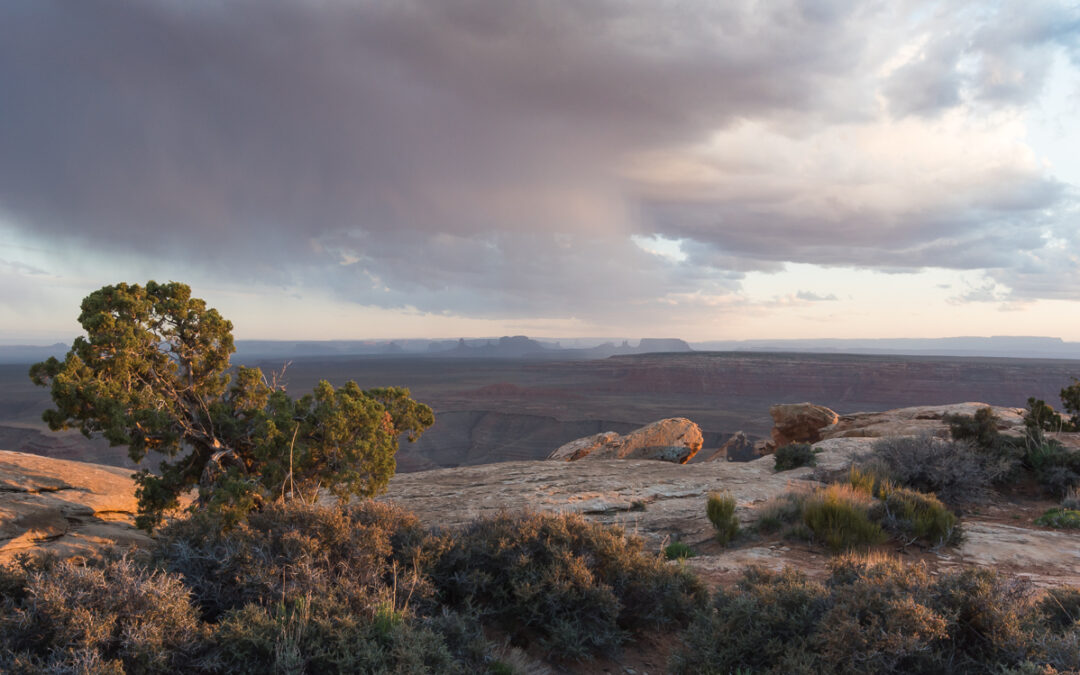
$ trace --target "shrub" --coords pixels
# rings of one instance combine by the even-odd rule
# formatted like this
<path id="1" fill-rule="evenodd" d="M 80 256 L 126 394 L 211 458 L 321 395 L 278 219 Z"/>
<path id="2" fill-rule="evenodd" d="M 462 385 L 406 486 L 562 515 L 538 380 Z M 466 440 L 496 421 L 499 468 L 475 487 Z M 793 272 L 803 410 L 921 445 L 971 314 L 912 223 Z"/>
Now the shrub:
<path id="1" fill-rule="evenodd" d="M 1015 466 L 1015 462 L 977 452 L 971 442 L 959 441 L 951 442 L 925 435 L 921 436 L 889 437 L 875 441 L 870 454 L 856 459 L 854 467 L 877 474 L 897 484 L 926 493 L 934 493 L 946 503 L 955 504 L 981 499 L 987 495 L 992 484 L 1010 473 Z"/>
<path id="2" fill-rule="evenodd" d="M 990 407 L 978 410 L 974 417 L 964 416 L 946 416 L 955 439 L 971 439 L 979 451 L 1000 462 L 1011 463 L 1029 470 L 1044 489 L 1054 495 L 1061 496 L 1071 488 L 1080 485 L 1080 452 L 1071 451 L 1055 441 L 1046 439 L 1038 429 L 1023 438 L 1016 438 L 1001 434 L 997 431 L 995 418 Z M 1077 395 L 1080 396 L 1080 382 L 1077 382 Z"/>
<path id="3" fill-rule="evenodd" d="M 757 509 L 758 516 L 754 524 L 754 529 L 761 534 L 770 534 L 780 531 L 786 527 L 801 522 L 807 493 L 789 491 L 772 498 Z"/>
<path id="4" fill-rule="evenodd" d="M 969 570 L 931 575 L 923 565 L 905 565 L 894 559 L 846 555 L 832 561 L 828 581 L 821 585 L 796 572 L 777 573 L 748 569 L 733 591 L 718 590 L 711 612 L 700 614 L 683 635 L 683 646 L 674 653 L 670 664 L 672 673 L 726 673 L 744 669 L 757 673 L 982 673 L 1039 667 L 1072 671 L 1080 666 L 1080 630 L 1069 620 L 1079 594 L 1067 590 L 1036 603 L 1029 586 L 1007 580 L 988 570 Z"/>
<path id="5" fill-rule="evenodd" d="M 961 531 L 958 518 L 945 507 L 935 496 L 926 494 L 907 488 L 884 485 L 879 489 L 878 496 L 883 500 L 885 508 L 884 524 L 887 528 L 904 536 L 922 540 L 933 546 L 959 543 Z"/>
<path id="6" fill-rule="evenodd" d="M 795 571 L 774 572 L 758 567 L 749 567 L 733 590 L 718 589 L 710 611 L 700 613 L 681 637 L 683 646 L 674 653 L 669 664 L 670 671 L 677 674 L 724 673 L 746 670 L 750 672 L 814 673 L 820 660 L 812 653 L 810 641 L 828 606 L 828 593 L 824 586 Z"/>
<path id="7" fill-rule="evenodd" d="M 733 496 L 727 493 L 711 493 L 707 498 L 706 513 L 716 532 L 716 540 L 725 546 L 732 541 L 739 532 L 739 524 L 735 516 L 736 502 Z"/>
<path id="8" fill-rule="evenodd" d="M 667 545 L 664 550 L 665 558 L 669 560 L 682 559 L 692 557 L 696 554 L 691 547 L 683 542 L 676 541 Z"/>
<path id="9" fill-rule="evenodd" d="M 388 505 L 367 501 L 346 507 L 313 506 L 294 501 L 271 505 L 231 530 L 221 530 L 213 519 L 196 516 L 165 527 L 159 536 L 158 565 L 181 575 L 191 590 L 205 620 L 215 621 L 226 611 L 239 609 L 253 602 L 271 610 L 279 601 L 290 605 L 310 597 L 339 599 L 359 613 L 370 613 L 377 604 L 388 601 L 398 606 L 423 604 L 425 609 L 433 608 L 433 589 L 424 576 L 424 569 L 447 543 L 427 533 L 412 514 Z"/>
<path id="10" fill-rule="evenodd" d="M 0 625 L 0 651 L 8 653 L 13 668 L 17 663 L 31 671 L 58 672 L 174 672 L 198 667 L 206 648 L 205 633 L 190 602 L 188 592 L 177 575 L 147 570 L 129 559 L 121 558 L 91 566 L 71 561 L 9 569 L 9 578 L 23 578 L 23 589 L 5 598 Z"/>
<path id="11" fill-rule="evenodd" d="M 625 535 L 621 529 L 592 523 L 577 515 L 505 514 L 472 523 L 454 536 L 454 541 L 433 567 L 431 575 L 442 601 L 452 608 L 475 608 L 482 620 L 489 621 L 510 632 L 512 641 L 522 644 L 536 637 L 544 649 L 566 658 L 585 659 L 598 652 L 610 652 L 626 639 L 628 632 L 685 625 L 695 609 L 706 601 L 702 584 L 683 568 L 667 565 L 661 556 L 644 554 L 642 540 Z"/>
<path id="12" fill-rule="evenodd" d="M 815 466 L 816 460 L 812 445 L 805 443 L 793 443 L 788 445 L 782 446 L 776 449 L 774 456 L 775 470 L 778 472 L 789 470 L 805 466 Z"/>
<path id="13" fill-rule="evenodd" d="M 1059 508 L 1055 508 L 1046 511 L 1034 521 L 1037 525 L 1059 529 L 1080 529 L 1080 510 Z"/>
<path id="14" fill-rule="evenodd" d="M 1024 418 L 1025 425 L 1030 436 L 1036 436 L 1043 431 L 1057 432 L 1063 430 L 1065 423 L 1060 414 L 1042 400 L 1030 396 L 1027 401 L 1027 411 Z"/>
<path id="15" fill-rule="evenodd" d="M 812 494 L 806 501 L 803 508 L 803 521 L 814 534 L 815 539 L 834 552 L 880 544 L 888 538 L 871 514 L 878 506 L 874 498 L 845 484 L 833 484 Z"/>
<path id="16" fill-rule="evenodd" d="M 1061 587 L 1047 590 L 1045 595 L 1039 602 L 1037 608 L 1044 623 L 1056 632 L 1060 632 L 1075 627 L 1080 620 L 1080 587 Z"/>
<path id="17" fill-rule="evenodd" d="M 1060 505 L 1062 509 L 1080 510 L 1080 489 L 1073 487 L 1068 490 L 1062 499 Z"/>

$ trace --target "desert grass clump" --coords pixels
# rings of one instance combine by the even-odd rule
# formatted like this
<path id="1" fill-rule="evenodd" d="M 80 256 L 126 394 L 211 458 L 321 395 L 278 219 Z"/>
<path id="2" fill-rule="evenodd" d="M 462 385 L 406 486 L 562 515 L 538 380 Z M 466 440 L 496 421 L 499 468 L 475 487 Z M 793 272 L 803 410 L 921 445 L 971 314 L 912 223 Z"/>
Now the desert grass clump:
<path id="1" fill-rule="evenodd" d="M 775 471 L 780 472 L 794 469 L 805 466 L 816 466 L 816 461 L 813 446 L 807 443 L 793 443 L 777 448 L 774 454 L 774 465 Z"/>
<path id="2" fill-rule="evenodd" d="M 873 497 L 846 484 L 833 484 L 814 492 L 808 497 L 803 507 L 803 522 L 813 532 L 815 539 L 834 552 L 870 547 L 884 542 L 888 538 L 878 521 L 881 506 Z"/>
<path id="3" fill-rule="evenodd" d="M 1069 614 L 1079 602 L 1069 590 L 1038 600 L 1031 587 L 986 570 L 970 570 L 932 575 L 923 565 L 909 565 L 881 555 L 859 556 L 850 554 L 833 559 L 828 580 L 820 584 L 795 571 L 773 572 L 750 568 L 733 590 L 718 590 L 711 612 L 700 614 L 683 635 L 683 646 L 671 657 L 671 673 L 726 672 L 783 673 L 903 673 L 1074 672 L 1080 665 L 1080 629 Z"/>
<path id="4" fill-rule="evenodd" d="M 905 537 L 923 541 L 933 546 L 958 544 L 962 535 L 958 517 L 948 510 L 943 503 L 934 496 L 907 488 L 886 485 L 879 488 L 878 497 L 884 502 L 885 514 L 882 521 L 885 527 Z"/>
<path id="5" fill-rule="evenodd" d="M 583 660 L 600 653 L 612 652 L 632 634 L 645 630 L 668 629 L 686 625 L 695 610 L 705 602 L 706 594 L 700 582 L 684 568 L 668 565 L 662 556 L 646 553 L 641 539 L 627 535 L 619 528 L 592 523 L 575 514 L 559 515 L 529 513 L 517 515 L 505 514 L 477 521 L 453 535 L 453 541 L 430 571 L 441 601 L 451 608 L 476 610 L 481 620 L 510 632 L 512 642 L 522 645 L 535 641 L 550 653 L 565 659 Z"/>
<path id="6" fill-rule="evenodd" d="M 739 524 L 735 515 L 736 503 L 734 496 L 729 493 L 710 493 L 707 498 L 706 515 L 716 531 L 716 538 L 719 543 L 726 546 L 739 534 Z"/>
<path id="7" fill-rule="evenodd" d="M 767 535 L 785 531 L 795 524 L 802 522 L 803 509 L 808 493 L 796 491 L 788 491 L 774 497 L 756 509 L 757 517 L 753 524 L 753 529 L 759 533 Z"/>

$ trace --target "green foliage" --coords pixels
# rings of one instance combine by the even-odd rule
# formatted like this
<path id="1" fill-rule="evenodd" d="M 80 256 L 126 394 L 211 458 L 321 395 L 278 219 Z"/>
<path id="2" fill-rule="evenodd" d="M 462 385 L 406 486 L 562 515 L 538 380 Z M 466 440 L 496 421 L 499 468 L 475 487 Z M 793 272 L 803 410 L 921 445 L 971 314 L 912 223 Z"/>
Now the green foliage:
<path id="1" fill-rule="evenodd" d="M 1080 379 L 1073 378 L 1073 383 L 1061 390 L 1060 395 L 1064 410 L 1071 414 L 1068 423 L 1069 427 L 1063 430 L 1080 431 Z"/>
<path id="2" fill-rule="evenodd" d="M 751 568 L 733 590 L 718 590 L 711 612 L 702 612 L 683 635 L 683 647 L 674 654 L 669 669 L 674 673 L 730 673 L 742 668 L 756 673 L 983 673 L 1034 667 L 1068 670 L 1080 668 L 1080 651 L 1075 649 L 1080 632 L 1070 613 L 1080 603 L 1068 589 L 1038 601 L 1026 586 L 1011 582 L 989 570 L 971 570 L 931 575 L 925 567 L 878 557 L 841 556 L 832 563 L 830 578 L 823 585 L 793 571 L 778 573 Z"/>
<path id="3" fill-rule="evenodd" d="M 393 474 L 398 437 L 407 433 L 411 441 L 434 422 L 431 409 L 410 399 L 408 389 L 386 388 L 363 391 L 352 381 L 339 389 L 321 381 L 313 393 L 294 401 L 257 369 L 240 367 L 230 376 L 229 360 L 234 348 L 230 322 L 191 294 L 189 286 L 174 282 L 162 284 L 151 281 L 144 287 L 122 283 L 101 288 L 84 298 L 79 321 L 87 335 L 77 337 L 63 362 L 53 358 L 33 366 L 29 374 L 36 384 L 50 387 L 54 408 L 43 414 L 51 429 L 76 428 L 86 435 L 101 434 L 113 445 L 128 445 L 131 458 L 138 463 L 152 450 L 164 456 L 157 473 L 144 469 L 138 473 L 139 525 L 149 530 L 159 525 L 165 512 L 178 507 L 180 494 L 199 486 L 199 500 L 229 526 L 273 499 L 296 494 L 311 498 L 320 486 L 339 496 L 371 496 L 383 489 Z"/>
<path id="4" fill-rule="evenodd" d="M 793 469 L 804 466 L 815 466 L 816 460 L 812 445 L 805 443 L 793 443 L 777 448 L 774 454 L 774 459 L 775 471 L 779 472 Z"/>
<path id="5" fill-rule="evenodd" d="M 1055 508 L 1046 511 L 1034 521 L 1037 525 L 1059 529 L 1080 529 L 1080 510 L 1060 508 Z"/>
<path id="6" fill-rule="evenodd" d="M 888 538 L 881 526 L 872 516 L 879 504 L 869 495 L 844 484 L 833 484 L 810 495 L 803 506 L 803 522 L 814 534 L 815 538 L 832 551 L 837 552 L 866 547 L 882 543 Z"/>
<path id="7" fill-rule="evenodd" d="M 692 557 L 696 555 L 692 548 L 683 542 L 676 541 L 667 545 L 664 550 L 665 558 L 669 560 L 684 559 Z"/>
<path id="8" fill-rule="evenodd" d="M 1016 467 L 1028 470 L 1044 488 L 1053 495 L 1060 496 L 1080 484 L 1080 453 L 1064 447 L 1058 442 L 1045 438 L 1041 429 L 1029 426 L 1029 434 L 1021 439 L 1001 434 L 997 431 L 995 418 L 991 408 L 982 408 L 973 416 L 952 416 L 947 418 L 955 439 L 971 439 L 977 450 L 1001 462 L 1012 462 Z M 1063 398 L 1067 393 L 1063 389 Z"/>
<path id="9" fill-rule="evenodd" d="M 707 497 L 706 513 L 716 532 L 717 541 L 723 545 L 730 543 L 739 534 L 739 523 L 735 516 L 736 502 L 733 496 L 727 493 L 712 493 Z"/>
<path id="10" fill-rule="evenodd" d="M 884 523 L 887 528 L 908 537 L 921 540 L 933 546 L 948 544 L 953 545 L 959 543 L 961 533 L 959 519 L 942 504 L 934 495 L 930 495 L 908 488 L 886 484 L 879 488 L 877 495 L 883 502 L 885 507 Z"/>
<path id="11" fill-rule="evenodd" d="M 455 535 L 453 543 L 433 567 L 431 577 L 442 601 L 452 608 L 473 608 L 486 620 L 511 633 L 511 640 L 521 645 L 535 638 L 547 651 L 568 659 L 585 659 L 599 652 L 610 652 L 623 642 L 630 632 L 686 625 L 694 609 L 702 605 L 706 596 L 700 582 L 682 568 L 667 565 L 660 556 L 644 554 L 641 539 L 626 536 L 620 529 L 591 523 L 576 515 L 504 514 L 475 522 Z"/>
<path id="12" fill-rule="evenodd" d="M 1042 400 L 1030 396 L 1027 401 L 1027 411 L 1024 418 L 1025 425 L 1028 430 L 1029 435 L 1035 435 L 1041 431 L 1049 431 L 1053 432 L 1065 430 L 1065 423 L 1060 414 Z"/>

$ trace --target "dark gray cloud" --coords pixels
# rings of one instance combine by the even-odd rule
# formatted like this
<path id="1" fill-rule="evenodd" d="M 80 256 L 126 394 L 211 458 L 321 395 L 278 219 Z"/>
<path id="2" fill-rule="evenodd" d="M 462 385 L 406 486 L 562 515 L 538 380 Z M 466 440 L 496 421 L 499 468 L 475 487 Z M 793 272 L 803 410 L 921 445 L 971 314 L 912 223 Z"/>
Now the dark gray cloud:
<path id="1" fill-rule="evenodd" d="M 824 187 L 809 179 L 800 187 L 768 183 L 768 195 L 663 196 L 622 171 L 628 159 L 700 146 L 716 132 L 754 121 L 797 141 L 833 125 L 856 125 L 877 120 L 879 93 L 895 116 L 937 115 L 972 98 L 1022 103 L 1042 86 L 1038 73 L 1011 89 L 992 73 L 1024 66 L 1050 48 L 1077 49 L 1076 9 L 1045 3 L 1031 18 L 1012 6 L 971 17 L 963 34 L 949 32 L 949 17 L 915 4 L 798 1 L 674 4 L 624 1 L 427 0 L 313 1 L 105 0 L 86 2 L 10 0 L 0 6 L 0 210 L 14 225 L 45 239 L 76 241 L 87 249 L 184 258 L 197 268 L 233 278 L 321 284 L 357 302 L 494 316 L 526 313 L 561 315 L 632 305 L 702 288 L 731 290 L 748 270 L 777 270 L 787 261 L 896 267 L 1012 268 L 1006 252 L 1027 252 L 1037 261 L 1048 210 L 1061 207 L 1066 194 L 1053 179 L 1029 168 L 1005 175 L 963 176 L 955 200 L 917 200 L 903 210 L 874 204 L 788 206 L 802 193 Z M 630 234 L 686 239 L 683 264 L 643 252 L 629 241 Z M 921 53 L 879 81 L 882 63 L 925 31 L 929 34 Z M 778 167 L 770 160 L 746 156 L 733 162 L 767 174 Z M 1016 278 L 1034 293 L 1040 285 L 1023 274 Z"/>

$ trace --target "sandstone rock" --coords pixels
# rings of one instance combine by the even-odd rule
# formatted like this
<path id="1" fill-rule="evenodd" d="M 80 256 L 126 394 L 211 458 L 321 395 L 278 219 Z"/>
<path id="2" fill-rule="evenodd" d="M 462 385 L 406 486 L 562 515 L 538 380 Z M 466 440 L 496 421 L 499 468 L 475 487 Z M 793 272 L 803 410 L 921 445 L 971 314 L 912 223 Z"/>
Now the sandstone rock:
<path id="1" fill-rule="evenodd" d="M 622 438 L 619 434 L 612 432 L 603 432 L 598 434 L 585 437 L 569 442 L 552 452 L 548 459 L 572 461 L 580 459 L 601 448 Z"/>
<path id="2" fill-rule="evenodd" d="M 838 414 L 826 407 L 809 403 L 798 403 L 794 404 L 781 404 L 770 407 L 770 413 L 775 423 L 771 431 L 772 447 L 777 448 L 793 443 L 814 443 L 822 439 L 820 430 L 837 422 Z"/>
<path id="3" fill-rule="evenodd" d="M 836 423 L 822 430 L 822 439 L 853 437 L 879 437 L 928 434 L 944 438 L 949 437 L 949 429 L 944 420 L 945 415 L 974 415 L 980 408 L 991 407 L 999 420 L 999 431 L 1016 433 L 1023 430 L 1024 409 L 996 406 L 974 402 L 935 406 L 919 406 L 879 412 L 863 412 L 840 416 Z"/>
<path id="4" fill-rule="evenodd" d="M 558 448 L 549 455 L 549 460 L 575 461 L 582 459 L 651 459 L 684 464 L 702 448 L 703 437 L 699 426 L 686 418 L 670 418 L 655 422 L 622 436 L 612 432 L 598 434 L 573 441 Z"/>
<path id="5" fill-rule="evenodd" d="M 762 453 L 758 452 L 757 446 L 754 442 L 750 441 L 744 432 L 740 430 L 731 436 L 717 451 L 703 461 L 748 461 L 759 457 Z"/>
<path id="6" fill-rule="evenodd" d="M 135 486 L 129 469 L 62 460 L 15 452 L 0 451 L 0 561 L 8 560 L 18 553 L 33 550 L 51 551 L 61 556 L 89 555 L 106 546 L 128 547 L 146 544 L 150 539 L 132 525 L 136 509 Z"/>

